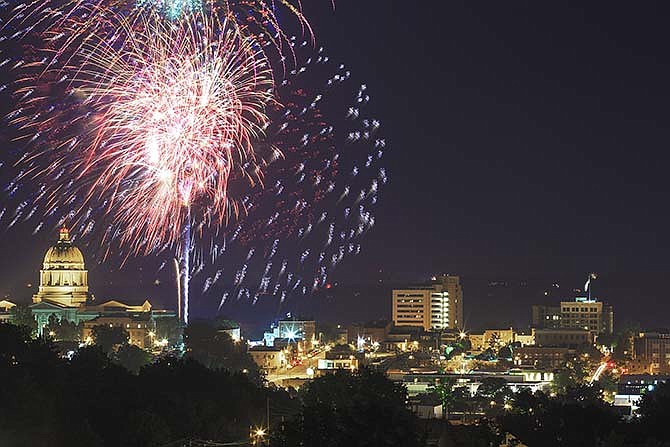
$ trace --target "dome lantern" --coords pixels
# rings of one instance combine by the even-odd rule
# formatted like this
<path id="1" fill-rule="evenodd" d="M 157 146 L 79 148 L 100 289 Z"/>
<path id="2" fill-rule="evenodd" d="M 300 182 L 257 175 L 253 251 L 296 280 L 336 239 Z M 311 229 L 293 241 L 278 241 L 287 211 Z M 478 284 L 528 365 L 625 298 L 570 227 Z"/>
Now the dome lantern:
<path id="1" fill-rule="evenodd" d="M 59 241 L 64 241 L 69 242 L 69 231 L 67 227 L 64 226 L 60 229 L 59 234 Z"/>

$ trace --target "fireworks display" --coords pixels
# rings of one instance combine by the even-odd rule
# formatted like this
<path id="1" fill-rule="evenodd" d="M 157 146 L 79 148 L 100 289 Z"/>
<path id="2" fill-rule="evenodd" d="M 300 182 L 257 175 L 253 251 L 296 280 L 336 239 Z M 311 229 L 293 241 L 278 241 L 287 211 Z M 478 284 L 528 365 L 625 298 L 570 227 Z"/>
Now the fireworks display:
<path id="1" fill-rule="evenodd" d="M 166 16 L 169 20 L 176 20 L 189 15 L 200 13 L 203 9 L 203 5 L 201 0 L 137 0 L 136 4 L 138 8 L 151 8 Z"/>
<path id="2" fill-rule="evenodd" d="M 247 210 L 245 216 L 230 225 L 226 232 L 212 239 L 208 250 L 201 252 L 194 263 L 194 274 L 203 285 L 200 291 L 219 298 L 219 306 L 230 300 L 250 299 L 253 303 L 264 295 L 276 296 L 281 301 L 291 296 L 302 296 L 326 286 L 330 273 L 345 257 L 360 253 L 363 236 L 375 223 L 374 213 L 380 191 L 389 178 L 381 162 L 385 153 L 386 142 L 378 133 L 380 124 L 369 111 L 370 99 L 367 86 L 356 83 L 347 67 L 332 61 L 321 48 L 313 56 L 306 41 L 295 46 L 305 49 L 307 54 L 302 61 L 277 88 L 283 105 L 274 113 L 267 135 L 282 151 L 284 156 L 267 167 L 264 187 L 251 189 L 241 200 Z"/>
<path id="3" fill-rule="evenodd" d="M 36 36 L 42 47 L 47 42 L 53 51 L 44 59 L 52 62 L 74 53 L 81 52 L 81 47 L 88 41 L 109 41 L 118 39 L 116 25 L 120 16 L 128 23 L 134 25 L 138 22 L 143 22 L 147 16 L 160 16 L 173 24 L 188 21 L 195 23 L 205 20 L 217 28 L 237 27 L 240 34 L 252 40 L 260 48 L 273 54 L 272 59 L 284 68 L 284 59 L 292 56 L 287 34 L 279 22 L 279 16 L 290 18 L 303 32 L 313 38 L 311 27 L 303 14 L 300 2 L 291 0 L 275 0 L 268 2 L 261 0 L 35 0 L 31 2 L 14 1 L 3 2 L 5 12 L 3 21 L 4 39 L 24 38 L 31 35 Z"/>
<path id="4" fill-rule="evenodd" d="M 71 85 L 83 98 L 81 106 L 95 111 L 85 134 L 77 137 L 86 146 L 77 152 L 71 164 L 78 183 L 85 187 L 88 178 L 93 182 L 85 193 L 86 201 L 106 201 L 123 244 L 131 247 L 132 251 L 149 253 L 156 244 L 167 243 L 173 245 L 178 241 L 191 209 L 196 213 L 201 210 L 204 214 L 192 216 L 216 228 L 226 221 L 230 210 L 235 211 L 235 203 L 228 198 L 229 177 L 245 178 L 251 186 L 262 180 L 262 163 L 255 151 L 269 122 L 265 110 L 272 97 L 272 76 L 263 56 L 253 49 L 249 42 L 234 31 L 225 30 L 215 37 L 188 25 L 166 25 L 161 21 L 141 25 L 140 31 L 129 30 L 119 52 L 105 42 L 90 48 L 87 66 L 76 71 Z M 137 234 L 145 235 L 142 242 L 135 238 Z M 191 206 L 197 201 L 203 206 Z"/>
<path id="5" fill-rule="evenodd" d="M 141 1 L 128 5 L 99 2 L 66 2 L 58 7 L 48 2 L 9 8 L 9 20 L 3 29 L 4 61 L 0 63 L 17 81 L 7 89 L 17 107 L 6 115 L 19 136 L 3 167 L 15 173 L 5 189 L 13 203 L 0 211 L 5 226 L 32 225 L 35 232 L 68 222 L 74 233 L 103 247 L 100 257 L 126 259 L 132 255 L 152 253 L 165 260 L 158 269 L 171 264 L 173 255 L 186 260 L 186 293 L 193 276 L 192 292 L 221 306 L 234 299 L 255 302 L 262 296 L 275 296 L 280 302 L 324 287 L 331 272 L 346 257 L 360 252 L 362 236 L 375 224 L 374 210 L 387 174 L 381 164 L 386 141 L 377 134 L 380 124 L 368 110 L 370 99 L 366 85 L 356 84 L 346 66 L 331 61 L 323 49 L 314 47 L 310 38 L 288 38 L 280 29 L 273 9 L 261 2 L 245 2 Z M 279 3 L 306 24 L 299 8 L 286 1 Z M 285 53 L 291 53 L 294 63 L 285 69 Z M 25 44 L 16 52 L 15 40 Z"/>

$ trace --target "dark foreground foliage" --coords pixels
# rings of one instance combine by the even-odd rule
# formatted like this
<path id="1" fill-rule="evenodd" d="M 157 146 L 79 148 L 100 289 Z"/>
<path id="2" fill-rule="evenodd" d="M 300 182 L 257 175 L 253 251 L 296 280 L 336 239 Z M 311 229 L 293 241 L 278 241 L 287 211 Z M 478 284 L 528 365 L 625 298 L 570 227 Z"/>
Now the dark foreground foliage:
<path id="1" fill-rule="evenodd" d="M 380 374 L 366 371 L 352 375 L 342 374 L 318 379 L 298 394 L 264 386 L 248 373 L 227 371 L 225 362 L 218 362 L 215 368 L 208 368 L 189 355 L 182 359 L 164 358 L 140 368 L 134 349 L 126 347 L 109 355 L 99 347 L 82 347 L 70 361 L 60 358 L 48 341 L 31 339 L 31 330 L 0 323 L 0 446 L 62 447 L 139 447 L 162 446 L 186 439 L 212 440 L 218 442 L 244 442 L 249 440 L 250 427 L 266 427 L 268 408 L 271 416 L 272 445 L 309 446 L 315 445 L 380 446 L 415 446 L 417 437 L 415 417 L 405 408 L 405 392 Z M 120 365 L 120 358 L 132 358 L 133 372 Z"/>
<path id="2" fill-rule="evenodd" d="M 398 446 L 413 447 L 418 446 L 417 423 L 415 416 L 406 407 L 407 396 L 404 387 L 390 381 L 381 373 L 364 369 L 356 373 L 340 372 L 320 378 L 306 385 L 299 394 L 302 403 L 299 414 L 288 420 L 276 430 L 272 445 L 286 447 L 295 446 L 320 447 L 358 446 L 362 447 L 387 446 Z"/>
<path id="3" fill-rule="evenodd" d="M 603 401 L 599 387 L 585 385 L 568 387 L 564 394 L 552 397 L 540 392 L 532 394 L 528 391 L 522 391 L 513 396 L 512 409 L 498 419 L 501 430 L 513 433 L 528 446 L 557 447 L 561 446 L 584 447 L 670 447 L 670 435 L 668 429 L 668 421 L 670 417 L 670 383 L 658 387 L 655 391 L 644 396 L 640 405 L 639 416 L 625 422 L 612 406 Z"/>

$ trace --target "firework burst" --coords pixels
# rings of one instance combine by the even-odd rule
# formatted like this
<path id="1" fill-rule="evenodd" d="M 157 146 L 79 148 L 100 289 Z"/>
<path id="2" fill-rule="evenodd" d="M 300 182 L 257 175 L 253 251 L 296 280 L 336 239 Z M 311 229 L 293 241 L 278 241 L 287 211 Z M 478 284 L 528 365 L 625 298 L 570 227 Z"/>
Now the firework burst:
<path id="1" fill-rule="evenodd" d="M 158 244 L 175 244 L 192 213 L 216 227 L 222 225 L 230 213 L 236 213 L 235 201 L 228 195 L 228 181 L 231 176 L 244 179 L 251 185 L 261 181 L 264 161 L 255 151 L 268 123 L 266 107 L 272 100 L 272 75 L 262 54 L 255 50 L 252 42 L 232 29 L 226 29 L 215 36 L 208 35 L 209 26 L 198 29 L 189 22 L 176 25 L 154 20 L 132 28 L 126 21 L 119 21 L 119 39 L 112 42 L 88 42 L 83 48 L 85 64 L 57 70 L 71 74 L 67 85 L 68 95 L 78 98 L 74 115 L 79 117 L 84 110 L 89 119 L 80 126 L 78 134 L 62 144 L 60 151 L 48 150 L 35 156 L 55 160 L 46 170 L 26 172 L 45 182 L 65 168 L 69 178 L 74 179 L 86 207 L 92 202 L 104 202 L 115 223 L 114 236 L 135 253 L 149 253 Z M 18 121 L 14 123 L 29 128 L 34 125 L 44 127 L 43 121 Z M 50 195 L 44 195 L 47 201 L 56 200 Z"/>
<path id="2" fill-rule="evenodd" d="M 40 0 L 29 2 L 10 0 L 4 4 L 3 39 L 20 40 L 36 36 L 47 41 L 54 50 L 48 59 L 53 64 L 73 53 L 77 53 L 88 41 L 117 40 L 116 20 L 122 15 L 126 22 L 133 24 L 140 23 L 150 18 L 163 18 L 173 23 L 188 21 L 197 22 L 207 22 L 216 29 L 237 27 L 237 32 L 252 40 L 267 52 L 271 47 L 279 57 L 272 57 L 283 68 L 285 56 L 292 56 L 290 45 L 285 45 L 289 39 L 279 20 L 279 15 L 285 11 L 289 17 L 293 17 L 299 26 L 314 39 L 312 29 L 303 13 L 301 3 L 288 0 L 279 0 L 268 2 L 259 0 Z M 284 54 L 287 47 L 289 54 Z"/>
<path id="3" fill-rule="evenodd" d="M 0 218 L 8 228 L 23 221 L 32 224 L 35 232 L 67 222 L 78 236 L 103 250 L 99 257 L 124 260 L 136 253 L 153 253 L 159 271 L 178 254 L 182 289 L 187 292 L 190 277 L 203 287 L 196 293 L 221 305 L 239 300 L 255 303 L 261 296 L 274 296 L 280 304 L 292 296 L 303 296 L 326 285 L 333 270 L 347 257 L 360 253 L 362 239 L 375 222 L 374 210 L 388 175 L 380 163 L 387 143 L 378 134 L 379 122 L 370 111 L 367 86 L 354 83 L 347 67 L 334 62 L 308 39 L 285 38 L 288 52 L 296 57 L 293 69 L 270 70 L 283 64 L 282 52 L 268 51 L 273 41 L 240 26 L 240 19 L 220 21 L 227 14 L 192 13 L 189 20 L 167 20 L 151 5 L 117 14 L 92 8 L 99 20 L 90 22 L 87 14 L 64 16 L 56 28 L 47 27 L 48 20 L 34 22 L 32 29 L 10 30 L 9 48 L 18 36 L 32 45 L 15 58 L 10 47 L 2 64 L 19 78 L 13 97 L 20 105 L 8 115 L 14 127 L 20 129 L 20 143 L 11 144 L 16 155 L 8 154 L 6 167 L 15 166 L 5 188 L 10 201 L 0 212 Z M 100 33 L 77 34 L 88 23 L 94 23 Z M 89 1 L 78 6 L 91 8 Z"/>

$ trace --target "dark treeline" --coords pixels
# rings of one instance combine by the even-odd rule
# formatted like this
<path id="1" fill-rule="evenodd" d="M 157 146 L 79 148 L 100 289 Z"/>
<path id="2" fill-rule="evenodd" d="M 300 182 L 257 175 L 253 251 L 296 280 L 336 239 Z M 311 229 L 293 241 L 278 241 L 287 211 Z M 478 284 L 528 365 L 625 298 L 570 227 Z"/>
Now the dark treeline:
<path id="1" fill-rule="evenodd" d="M 29 328 L 0 323 L 0 445 L 42 447 L 151 446 L 182 445 L 179 440 L 195 439 L 222 442 L 249 442 L 254 429 L 263 427 L 267 434 L 263 442 L 272 445 L 336 446 L 352 440 L 351 446 L 415 446 L 418 438 L 414 416 L 405 408 L 406 392 L 379 373 L 366 371 L 356 374 L 340 374 L 318 379 L 298 393 L 266 386 L 248 368 L 248 360 L 237 345 L 225 338 L 215 345 L 211 337 L 221 337 L 201 327 L 186 332 L 193 344 L 182 359 L 168 357 L 159 359 L 140 368 L 137 375 L 122 366 L 118 353 L 123 353 L 127 345 L 106 353 L 101 346 L 82 347 L 70 360 L 62 359 L 48 340 L 31 338 Z M 225 368 L 229 362 L 238 371 L 232 372 Z M 268 408 L 272 426 L 267 430 Z"/>
<path id="2" fill-rule="evenodd" d="M 670 385 L 661 385 L 643 397 L 638 417 L 626 423 L 604 400 L 598 386 L 569 386 L 555 397 L 540 392 L 533 394 L 528 391 L 511 394 L 505 391 L 504 385 L 493 381 L 484 384 L 478 399 L 468 398 L 447 383 L 438 390 L 442 400 L 451 410 L 463 411 L 476 402 L 488 403 L 485 418 L 479 425 L 452 426 L 442 420 L 421 422 L 407 408 L 407 393 L 403 386 L 390 381 L 381 373 L 365 369 L 355 373 L 343 372 L 318 378 L 296 391 L 267 386 L 249 359 L 243 344 L 235 343 L 226 335 L 203 326 L 194 326 L 185 330 L 186 353 L 182 358 L 168 357 L 153 359 L 137 348 L 122 344 L 114 348 L 94 346 L 80 348 L 70 360 L 62 358 L 49 340 L 32 338 L 30 328 L 0 323 L 0 445 L 42 447 L 150 447 L 189 445 L 188 440 L 198 440 L 263 445 L 275 447 L 326 447 L 425 446 L 429 438 L 443 446 L 466 447 L 497 446 L 504 433 L 511 433 L 530 447 L 617 447 L 622 446 L 655 447 L 670 446 L 670 432 L 667 421 L 670 416 Z M 103 340 L 112 336 L 101 329 L 97 335 Z"/>
<path id="3" fill-rule="evenodd" d="M 290 400 L 286 393 L 259 387 L 242 373 L 231 373 L 222 369 L 208 369 L 193 359 L 166 358 L 144 367 L 135 375 L 111 360 L 100 347 L 82 347 L 70 361 L 61 359 L 48 342 L 30 339 L 26 331 L 17 326 L 0 325 L 0 375 L 2 382 L 0 390 L 0 446 L 143 446 L 162 445 L 173 440 L 193 437 L 218 440 L 238 440 L 248 438 L 249 426 L 262 424 L 267 397 L 273 401 Z"/>
<path id="4" fill-rule="evenodd" d="M 528 446 L 557 447 L 562 446 L 583 447 L 670 447 L 670 430 L 668 430 L 668 421 L 670 417 L 670 384 L 661 384 L 652 392 L 645 394 L 642 398 L 637 416 L 628 421 L 624 420 L 615 408 L 603 400 L 601 388 L 597 384 L 572 386 L 556 397 L 540 392 L 533 394 L 523 389 L 512 397 L 511 409 L 497 418 L 498 425 L 502 431 L 513 433 Z"/>

